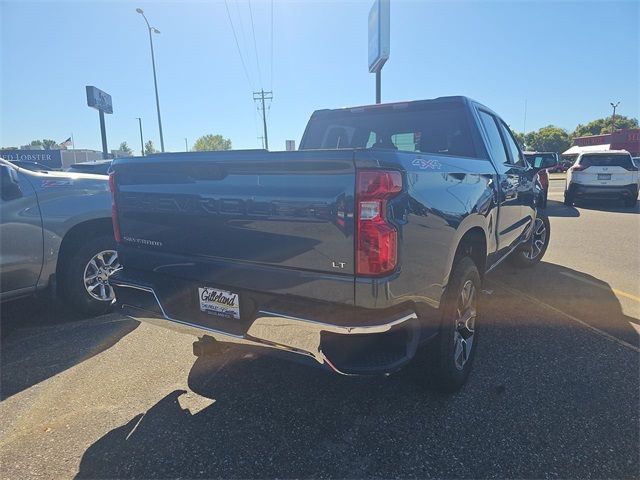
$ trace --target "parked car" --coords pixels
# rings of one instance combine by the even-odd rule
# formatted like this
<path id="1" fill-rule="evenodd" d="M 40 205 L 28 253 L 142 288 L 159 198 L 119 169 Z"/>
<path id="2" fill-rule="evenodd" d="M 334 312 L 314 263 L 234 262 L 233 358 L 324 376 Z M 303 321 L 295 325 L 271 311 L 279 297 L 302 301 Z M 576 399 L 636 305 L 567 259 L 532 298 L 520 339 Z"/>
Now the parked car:
<path id="1" fill-rule="evenodd" d="M 92 162 L 83 162 L 71 164 L 67 170 L 68 172 L 85 173 L 104 175 L 108 175 L 113 160 L 108 160 L 100 160 Z"/>
<path id="2" fill-rule="evenodd" d="M 0 300 L 5 301 L 47 290 L 60 295 L 73 307 L 86 313 L 95 314 L 105 312 L 113 303 L 114 293 L 109 283 L 109 275 L 119 268 L 111 220 L 111 202 L 107 178 L 103 176 L 54 172 L 34 172 L 0 159 L 1 190 L 0 211 Z"/>
<path id="3" fill-rule="evenodd" d="M 635 205 L 638 199 L 639 182 L 638 177 L 638 167 L 634 165 L 630 154 L 624 150 L 612 150 L 608 151 L 583 153 L 577 157 L 576 161 L 567 173 L 564 197 L 564 203 L 572 206 L 577 199 L 622 199 L 626 207 Z"/>
<path id="4" fill-rule="evenodd" d="M 552 158 L 556 165 L 559 163 L 558 154 L 554 152 L 523 152 L 528 163 L 533 167 L 542 164 L 545 158 Z M 539 169 L 537 177 L 541 185 L 543 193 L 540 199 L 539 207 L 546 209 L 548 196 L 549 184 L 549 177 L 547 169 Z"/>
<path id="5" fill-rule="evenodd" d="M 564 159 L 560 159 L 558 163 L 553 167 L 549 169 L 548 170 L 549 173 L 563 173 L 567 171 L 571 166 L 573 163 L 573 161 L 566 159 L 562 158 Z"/>
<path id="6" fill-rule="evenodd" d="M 384 374 L 394 372 L 415 358 L 445 392 L 460 389 L 470 371 L 476 349 L 476 322 L 483 277 L 508 256 L 521 268 L 539 263 L 549 243 L 549 220 L 535 211 L 541 190 L 535 178 L 540 168 L 550 168 L 555 160 L 545 158 L 539 168 L 530 168 L 506 123 L 486 107 L 465 97 L 448 97 L 432 100 L 316 111 L 308 123 L 298 151 L 270 152 L 262 150 L 149 155 L 143 163 L 129 159 L 115 159 L 110 181 L 114 199 L 114 226 L 123 269 L 112 277 L 120 311 L 135 318 L 204 337 L 193 346 L 198 355 L 217 349 L 218 341 L 264 347 L 343 374 Z M 425 357 L 415 355 L 426 344 Z"/>

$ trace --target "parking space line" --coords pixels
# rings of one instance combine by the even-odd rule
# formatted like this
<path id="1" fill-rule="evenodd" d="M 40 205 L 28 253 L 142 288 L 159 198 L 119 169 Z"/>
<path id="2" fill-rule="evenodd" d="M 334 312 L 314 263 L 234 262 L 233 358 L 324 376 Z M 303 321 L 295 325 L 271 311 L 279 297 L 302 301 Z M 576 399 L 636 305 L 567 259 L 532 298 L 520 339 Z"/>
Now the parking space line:
<path id="1" fill-rule="evenodd" d="M 519 295 L 532 303 L 540 305 L 561 315 L 575 322 L 597 334 L 611 341 L 636 352 L 640 353 L 640 348 L 616 337 L 604 331 L 599 329 L 580 319 L 551 305 L 521 291 L 520 290 L 509 287 L 501 282 L 495 282 L 497 283 L 506 290 L 516 295 Z"/>
<path id="2" fill-rule="evenodd" d="M 593 281 L 568 272 L 559 272 L 563 275 L 590 285 L 604 290 L 610 290 L 619 296 L 625 297 L 635 301 L 640 302 L 640 297 L 626 292 L 609 287 Z"/>

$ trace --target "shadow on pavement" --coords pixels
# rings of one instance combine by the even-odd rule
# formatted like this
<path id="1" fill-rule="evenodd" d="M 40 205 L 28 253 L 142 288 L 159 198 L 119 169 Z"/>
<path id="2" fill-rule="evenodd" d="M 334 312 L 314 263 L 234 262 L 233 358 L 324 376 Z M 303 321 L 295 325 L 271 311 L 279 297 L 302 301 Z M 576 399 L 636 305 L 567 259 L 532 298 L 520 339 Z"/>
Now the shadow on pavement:
<path id="1" fill-rule="evenodd" d="M 0 399 L 3 400 L 96 355 L 112 346 L 138 326 L 138 322 L 113 314 L 89 319 L 65 308 L 57 302 L 51 304 L 48 300 L 40 298 L 29 298 L 2 305 L 2 337 Z"/>
<path id="2" fill-rule="evenodd" d="M 606 201 L 592 200 L 577 200 L 575 203 L 578 207 L 586 209 L 593 210 L 613 212 L 635 214 L 640 214 L 640 202 L 636 202 L 634 206 L 629 207 L 625 206 L 621 200 L 610 200 Z"/>
<path id="3" fill-rule="evenodd" d="M 174 389 L 149 410 L 103 436 L 84 453 L 77 478 L 146 478 L 169 477 L 205 478 L 378 477 L 498 477 L 536 478 L 554 476 L 565 478 L 601 477 L 634 478 L 640 467 L 637 447 L 640 442 L 637 411 L 639 385 L 637 352 L 593 333 L 543 306 L 523 298 L 514 288 L 535 296 L 544 295 L 547 301 L 577 316 L 584 315 L 598 327 L 630 339 L 632 328 L 608 285 L 591 277 L 595 285 L 585 284 L 565 274 L 584 275 L 568 269 L 544 263 L 532 270 L 500 269 L 491 282 L 496 291 L 486 299 L 474 372 L 465 388 L 456 396 L 443 396 L 421 386 L 422 365 L 388 377 L 343 377 L 265 356 L 256 356 L 234 348 L 221 356 L 198 358 L 189 374 L 189 386 L 197 395 Z M 209 399 L 203 408 L 190 409 L 194 397 Z"/>
<path id="4" fill-rule="evenodd" d="M 494 272 L 488 279 L 488 284 L 496 285 L 495 289 L 504 288 L 511 288 L 529 295 L 536 304 L 542 302 L 585 322 L 634 346 L 640 347 L 640 304 L 632 301 L 635 316 L 629 316 L 624 313 L 617 297 L 608 284 L 590 275 L 551 263 L 541 262 L 532 269 L 519 270 L 506 264 Z M 547 307 L 543 307 L 547 313 L 554 313 Z"/>
<path id="5" fill-rule="evenodd" d="M 550 217 L 564 217 L 568 218 L 579 217 L 581 212 L 572 206 L 567 206 L 562 202 L 552 200 L 548 199 L 547 208 L 543 211 Z"/>

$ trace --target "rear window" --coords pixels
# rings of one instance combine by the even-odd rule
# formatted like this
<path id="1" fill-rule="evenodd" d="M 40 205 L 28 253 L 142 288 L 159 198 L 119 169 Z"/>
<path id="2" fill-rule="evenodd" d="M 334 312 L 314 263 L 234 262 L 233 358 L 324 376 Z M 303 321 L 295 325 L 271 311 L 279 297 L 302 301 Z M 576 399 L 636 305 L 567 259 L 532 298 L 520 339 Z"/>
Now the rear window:
<path id="1" fill-rule="evenodd" d="M 540 164 L 543 159 L 556 159 L 556 154 L 552 153 L 524 153 L 525 157 L 528 163 L 532 166 L 536 164 L 536 159 L 540 159 L 539 162 Z"/>
<path id="2" fill-rule="evenodd" d="M 631 156 L 629 155 L 612 155 L 602 154 L 600 155 L 586 155 L 581 158 L 580 164 L 586 167 L 597 166 L 616 167 L 621 167 L 625 168 L 632 167 Z"/>
<path id="3" fill-rule="evenodd" d="M 476 157 L 467 117 L 467 111 L 462 104 L 435 104 L 417 109 L 388 107 L 380 109 L 356 109 L 332 112 L 326 115 L 312 116 L 300 149 L 381 148 L 412 152 L 433 153 L 470 157 Z"/>

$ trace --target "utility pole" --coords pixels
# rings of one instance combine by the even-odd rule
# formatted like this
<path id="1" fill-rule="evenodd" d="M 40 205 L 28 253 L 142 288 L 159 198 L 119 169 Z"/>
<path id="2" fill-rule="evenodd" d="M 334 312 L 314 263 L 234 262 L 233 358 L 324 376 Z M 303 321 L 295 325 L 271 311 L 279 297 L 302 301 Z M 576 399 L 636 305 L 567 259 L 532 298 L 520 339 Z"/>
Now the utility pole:
<path id="1" fill-rule="evenodd" d="M 142 128 L 141 117 L 136 117 L 138 121 L 139 125 L 139 129 L 141 145 L 141 152 L 142 156 L 145 156 L 144 149 L 144 144 Z"/>
<path id="2" fill-rule="evenodd" d="M 257 138 L 261 141 L 262 147 L 264 150 L 264 136 L 258 136 Z"/>
<path id="3" fill-rule="evenodd" d="M 616 109 L 620 103 L 619 101 L 614 104 L 612 101 L 610 104 L 611 105 L 613 109 L 612 120 L 612 135 L 615 131 L 615 123 Z"/>
<path id="4" fill-rule="evenodd" d="M 187 138 L 183 139 L 185 140 L 185 151 L 188 152 L 189 150 L 188 145 Z"/>
<path id="5" fill-rule="evenodd" d="M 268 142 L 267 126 L 266 121 L 266 117 L 265 100 L 273 100 L 273 95 L 271 91 L 267 92 L 261 89 L 261 92 L 253 92 L 253 97 L 254 101 L 261 100 L 261 108 L 260 106 L 257 108 L 262 110 L 263 123 L 264 139 L 264 148 L 268 150 L 269 149 Z"/>

